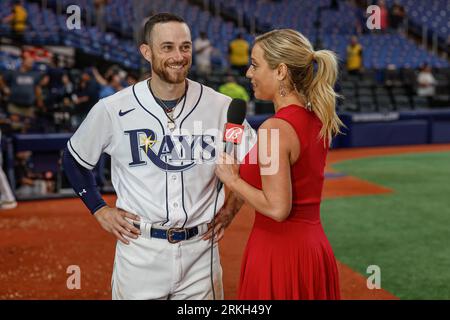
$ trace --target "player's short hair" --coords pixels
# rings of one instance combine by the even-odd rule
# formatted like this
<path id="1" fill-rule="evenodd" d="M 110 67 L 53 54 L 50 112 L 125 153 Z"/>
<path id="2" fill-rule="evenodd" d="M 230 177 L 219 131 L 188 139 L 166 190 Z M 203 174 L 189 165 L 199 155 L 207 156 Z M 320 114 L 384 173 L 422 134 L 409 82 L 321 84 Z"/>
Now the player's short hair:
<path id="1" fill-rule="evenodd" d="M 151 41 L 151 33 L 155 25 L 159 23 L 175 22 L 184 23 L 186 24 L 185 20 L 179 16 L 171 13 L 159 13 L 150 17 L 145 24 L 142 35 L 142 39 L 141 40 L 143 44 L 145 44 L 150 45 Z"/>

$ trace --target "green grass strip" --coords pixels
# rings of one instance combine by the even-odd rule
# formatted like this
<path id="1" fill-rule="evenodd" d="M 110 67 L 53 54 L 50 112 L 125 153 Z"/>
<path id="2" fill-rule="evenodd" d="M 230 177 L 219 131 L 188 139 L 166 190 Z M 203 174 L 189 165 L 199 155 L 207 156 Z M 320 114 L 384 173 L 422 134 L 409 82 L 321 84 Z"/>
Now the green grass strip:
<path id="1" fill-rule="evenodd" d="M 366 271 L 369 265 L 378 265 L 381 269 L 381 287 L 402 299 L 450 299 L 450 152 L 443 153 L 428 153 L 387 156 L 345 161 L 333 166 L 336 170 L 392 189 L 394 193 L 369 196 L 358 196 L 324 200 L 321 209 L 324 227 L 338 260 L 346 264 L 356 271 L 368 278 Z"/>

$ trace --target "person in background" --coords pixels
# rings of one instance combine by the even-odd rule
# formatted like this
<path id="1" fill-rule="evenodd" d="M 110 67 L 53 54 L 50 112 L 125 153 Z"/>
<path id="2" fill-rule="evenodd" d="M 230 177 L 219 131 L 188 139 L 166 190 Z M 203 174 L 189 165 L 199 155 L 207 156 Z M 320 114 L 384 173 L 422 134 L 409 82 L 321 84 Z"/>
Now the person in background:
<path id="1" fill-rule="evenodd" d="M 234 40 L 230 42 L 229 47 L 229 61 L 231 69 L 235 70 L 240 76 L 244 76 L 249 62 L 249 50 L 250 46 L 248 42 L 243 38 L 243 34 L 240 32 Z"/>
<path id="2" fill-rule="evenodd" d="M 29 55 L 24 55 L 22 63 L 19 69 L 5 74 L 3 78 L 4 81 L 0 81 L 0 89 L 4 91 L 8 98 L 7 110 L 11 119 L 11 125 L 15 131 L 25 132 L 35 117 L 36 109 L 45 110 L 40 83 L 42 79 L 42 75 L 38 72 L 33 71 L 33 60 Z"/>
<path id="3" fill-rule="evenodd" d="M 368 32 L 368 28 L 367 28 L 366 24 L 368 17 L 366 10 L 368 6 L 369 5 L 368 0 L 351 0 L 350 3 L 355 13 L 356 18 L 355 20 L 356 34 L 360 35 Z"/>
<path id="4" fill-rule="evenodd" d="M 99 85 L 96 81 L 93 73 L 92 68 L 88 68 L 83 71 L 78 86 L 75 92 L 72 96 L 72 100 L 74 105 L 72 120 L 72 125 L 75 129 L 82 122 L 92 107 L 98 99 L 99 91 Z"/>
<path id="5" fill-rule="evenodd" d="M 10 24 L 13 32 L 13 39 L 19 42 L 23 42 L 23 38 L 27 27 L 27 19 L 28 15 L 27 11 L 24 6 L 23 1 L 18 0 L 14 1 L 14 5 L 13 5 L 11 14 L 1 20 L 5 24 Z"/>
<path id="6" fill-rule="evenodd" d="M 360 76 L 363 66 L 363 49 L 362 45 L 358 42 L 358 38 L 356 36 L 352 36 L 350 44 L 347 47 L 347 55 L 346 66 L 348 73 L 352 75 L 356 75 Z"/>
<path id="7" fill-rule="evenodd" d="M 406 13 L 404 7 L 398 2 L 400 1 L 394 1 L 393 5 L 391 6 L 389 19 L 391 28 L 395 30 L 398 30 L 402 28 L 406 15 Z"/>
<path id="8" fill-rule="evenodd" d="M 109 96 L 123 89 L 120 78 L 121 77 L 117 74 L 112 74 L 106 79 L 108 84 L 101 89 L 99 95 L 99 99 L 101 99 Z"/>
<path id="9" fill-rule="evenodd" d="M 58 132 L 67 132 L 71 131 L 71 125 L 70 116 L 73 109 L 73 102 L 71 98 L 74 91 L 74 86 L 70 78 L 66 73 L 62 77 L 62 88 L 60 100 L 54 113 L 54 123 L 56 127 Z"/>
<path id="10" fill-rule="evenodd" d="M 431 66 L 427 64 L 424 64 L 421 68 L 420 72 L 418 73 L 417 80 L 417 95 L 419 96 L 428 97 L 429 101 L 435 94 L 435 90 L 437 83 L 437 82 L 434 76 L 433 77 Z"/>
<path id="11" fill-rule="evenodd" d="M 206 32 L 202 31 L 197 39 L 195 39 L 193 45 L 196 67 L 198 75 L 206 76 L 211 73 L 211 55 L 213 47 L 210 41 L 207 36 Z"/>
<path id="12" fill-rule="evenodd" d="M 60 67 L 59 62 L 59 56 L 54 53 L 51 57 L 48 70 L 47 69 L 47 74 L 49 77 L 49 85 L 50 93 L 52 96 L 53 103 L 59 103 L 63 95 L 64 87 L 63 76 L 66 75 L 66 71 Z"/>
<path id="13" fill-rule="evenodd" d="M 108 0 L 95 0 L 94 2 L 95 10 L 96 24 L 99 31 L 104 32 L 106 31 L 106 23 L 105 8 L 110 1 Z"/>
<path id="14" fill-rule="evenodd" d="M 139 78 L 136 74 L 132 73 L 128 72 L 130 73 L 127 73 L 124 84 L 122 85 L 125 87 L 131 86 L 137 83 Z"/>
<path id="15" fill-rule="evenodd" d="M 248 93 L 246 89 L 242 86 L 237 83 L 235 77 L 229 74 L 226 78 L 226 82 L 219 87 L 218 90 L 219 92 L 228 96 L 232 98 L 236 98 L 241 99 L 247 102 L 249 102 L 250 98 Z"/>
<path id="16" fill-rule="evenodd" d="M 384 0 L 380 0 L 378 1 L 378 5 L 380 8 L 380 28 L 381 32 L 386 32 L 389 27 L 389 12 Z"/>
<path id="17" fill-rule="evenodd" d="M 100 85 L 99 95 L 99 99 L 104 98 L 113 94 L 123 89 L 122 81 L 121 70 L 116 68 L 109 68 L 106 72 L 104 78 L 100 73 L 95 67 L 91 69 L 97 83 Z"/>

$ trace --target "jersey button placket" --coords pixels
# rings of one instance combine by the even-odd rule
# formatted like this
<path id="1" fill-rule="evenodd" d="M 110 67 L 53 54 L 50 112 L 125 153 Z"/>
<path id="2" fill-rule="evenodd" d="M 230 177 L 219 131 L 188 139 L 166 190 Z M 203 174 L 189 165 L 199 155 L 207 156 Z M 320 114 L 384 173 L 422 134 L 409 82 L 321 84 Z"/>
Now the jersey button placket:
<path id="1" fill-rule="evenodd" d="M 182 207 L 182 200 L 181 196 L 183 192 L 179 175 L 179 173 L 169 173 L 168 180 L 169 197 L 168 198 L 170 209 L 170 213 L 171 221 L 176 224 L 184 221 L 184 214 L 181 209 Z M 171 225 L 174 226 L 174 224 Z"/>

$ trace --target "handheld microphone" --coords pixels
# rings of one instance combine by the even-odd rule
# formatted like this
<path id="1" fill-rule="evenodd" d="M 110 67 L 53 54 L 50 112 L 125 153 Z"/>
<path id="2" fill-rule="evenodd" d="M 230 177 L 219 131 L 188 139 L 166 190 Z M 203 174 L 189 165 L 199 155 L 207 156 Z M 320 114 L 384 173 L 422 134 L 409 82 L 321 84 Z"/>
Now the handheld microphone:
<path id="1" fill-rule="evenodd" d="M 240 144 L 243 136 L 244 130 L 244 126 L 241 124 L 244 122 L 246 114 L 246 102 L 241 99 L 233 99 L 230 104 L 227 113 L 227 122 L 225 125 L 223 139 L 225 143 L 224 150 L 227 154 L 231 154 L 233 150 L 235 145 Z M 215 224 L 215 218 L 213 217 L 211 227 L 212 232 L 211 239 L 211 254 L 210 275 L 211 285 L 213 296 L 213 300 L 215 300 L 215 290 L 213 278 L 213 261 L 214 253 L 213 249 Z M 214 207 L 214 217 L 216 216 L 217 203 L 220 191 L 223 186 L 223 184 L 219 179 L 216 187 L 217 192 Z"/>
<path id="2" fill-rule="evenodd" d="M 244 100 L 235 98 L 231 102 L 228 109 L 227 114 L 227 122 L 225 125 L 223 138 L 224 146 L 224 150 L 227 154 L 231 154 L 235 146 L 241 143 L 244 131 L 244 127 L 242 124 L 245 119 L 246 113 L 247 104 Z M 223 184 L 219 179 L 217 186 L 217 190 L 219 192 L 223 185 Z"/>

